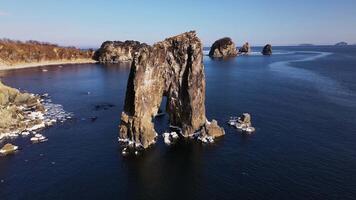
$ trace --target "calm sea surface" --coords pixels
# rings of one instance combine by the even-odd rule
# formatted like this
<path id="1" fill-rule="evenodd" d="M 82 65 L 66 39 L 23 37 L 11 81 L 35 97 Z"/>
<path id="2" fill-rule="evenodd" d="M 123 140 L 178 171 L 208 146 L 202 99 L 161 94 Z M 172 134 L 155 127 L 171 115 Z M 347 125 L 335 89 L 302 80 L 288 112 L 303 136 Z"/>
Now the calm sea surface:
<path id="1" fill-rule="evenodd" d="M 0 199 L 185 199 L 356 199 L 356 47 L 276 47 L 273 57 L 266 57 L 255 54 L 235 58 L 223 61 L 204 58 L 207 86 L 207 115 L 209 119 L 216 118 L 225 129 L 226 135 L 212 145 L 202 145 L 197 142 L 183 140 L 172 146 L 165 146 L 161 137 L 157 145 L 137 157 L 123 157 L 117 141 L 119 119 L 123 106 L 129 69 L 128 64 L 114 65 L 91 64 L 45 67 L 0 72 L 0 76 L 6 84 L 34 93 L 49 93 L 53 102 L 63 105 L 66 111 L 74 113 L 75 118 L 42 131 L 49 138 L 48 142 L 40 144 L 31 144 L 29 138 L 18 138 L 9 142 L 20 146 L 21 150 L 14 155 L 0 158 Z M 253 124 L 257 130 L 253 135 L 243 135 L 226 124 L 230 116 L 235 116 L 243 112 L 252 113 Z M 167 116 L 155 120 L 157 132 L 161 133 L 168 128 Z M 44 68 L 49 70 L 43 73 Z"/>

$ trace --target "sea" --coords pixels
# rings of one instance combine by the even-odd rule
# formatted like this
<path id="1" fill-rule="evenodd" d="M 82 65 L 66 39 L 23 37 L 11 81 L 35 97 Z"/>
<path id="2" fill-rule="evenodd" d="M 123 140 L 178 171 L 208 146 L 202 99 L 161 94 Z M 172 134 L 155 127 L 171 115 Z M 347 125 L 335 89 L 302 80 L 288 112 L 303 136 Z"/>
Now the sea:
<path id="1" fill-rule="evenodd" d="M 206 82 L 206 109 L 208 120 L 216 119 L 225 130 L 226 135 L 218 139 L 212 144 L 203 144 L 198 141 L 182 139 L 171 145 L 165 145 L 161 136 L 169 127 L 167 115 L 154 119 L 155 127 L 159 135 L 157 144 L 147 150 L 136 155 L 123 156 L 121 152 L 122 148 L 118 142 L 118 127 L 124 102 L 127 81 L 130 70 L 130 64 L 89 64 L 54 66 L 0 71 L 0 77 L 5 84 L 33 93 L 42 94 L 48 93 L 49 97 L 53 103 L 62 105 L 65 111 L 72 114 L 73 118 L 41 131 L 49 140 L 43 143 L 32 144 L 27 136 L 1 141 L 0 146 L 10 142 L 20 147 L 19 151 L 12 155 L 0 157 L 0 200 L 25 199 L 76 199 L 205 199 L 287 199 L 291 200 L 308 199 L 333 199 L 352 200 L 356 199 L 356 47 L 314 46 L 297 46 L 295 47 L 273 47 L 273 56 L 261 56 L 261 47 L 253 48 L 251 55 L 222 60 L 214 60 L 204 55 Z M 250 113 L 256 131 L 248 136 L 227 124 L 228 119 L 246 112 Z M 164 100 L 162 106 L 164 111 Z"/>

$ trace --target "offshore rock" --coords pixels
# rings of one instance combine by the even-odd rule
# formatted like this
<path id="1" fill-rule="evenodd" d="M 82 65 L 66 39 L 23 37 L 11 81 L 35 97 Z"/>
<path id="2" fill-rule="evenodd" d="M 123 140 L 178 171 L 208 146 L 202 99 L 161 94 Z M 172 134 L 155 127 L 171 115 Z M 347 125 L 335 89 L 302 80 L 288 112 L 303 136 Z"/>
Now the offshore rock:
<path id="1" fill-rule="evenodd" d="M 231 39 L 232 38 L 226 37 L 225 37 L 214 42 L 210 50 L 209 55 L 210 57 L 215 58 L 233 57 L 238 55 L 238 53 L 235 45 Z"/>
<path id="2" fill-rule="evenodd" d="M 265 45 L 262 51 L 262 54 L 265 55 L 272 55 L 272 48 L 271 44 L 266 44 L 268 45 Z"/>
<path id="3" fill-rule="evenodd" d="M 249 54 L 251 52 L 251 48 L 248 42 L 247 42 L 239 49 L 239 53 L 245 54 Z"/>
<path id="4" fill-rule="evenodd" d="M 119 141 L 123 141 L 128 142 L 136 147 L 141 147 L 146 148 L 155 143 L 157 134 L 154 128 L 153 118 L 157 115 L 163 96 L 167 97 L 166 113 L 168 113 L 170 124 L 181 128 L 181 132 L 182 136 L 187 137 L 192 136 L 205 130 L 206 134 L 210 134 L 214 137 L 218 137 L 224 135 L 223 128 L 217 129 L 215 124 L 209 126 L 205 114 L 205 75 L 204 71 L 202 43 L 194 31 L 191 31 L 166 39 L 151 46 L 146 45 L 140 48 L 134 56 L 128 81 L 125 102 L 124 111 L 121 115 L 121 123 L 119 127 Z"/>
<path id="5" fill-rule="evenodd" d="M 94 59 L 102 63 L 116 63 L 121 62 L 132 61 L 134 53 L 138 51 L 139 48 L 146 45 L 146 44 L 136 41 L 128 40 L 124 42 L 118 41 L 107 41 L 102 44 L 100 48 L 96 51 L 94 55 Z"/>

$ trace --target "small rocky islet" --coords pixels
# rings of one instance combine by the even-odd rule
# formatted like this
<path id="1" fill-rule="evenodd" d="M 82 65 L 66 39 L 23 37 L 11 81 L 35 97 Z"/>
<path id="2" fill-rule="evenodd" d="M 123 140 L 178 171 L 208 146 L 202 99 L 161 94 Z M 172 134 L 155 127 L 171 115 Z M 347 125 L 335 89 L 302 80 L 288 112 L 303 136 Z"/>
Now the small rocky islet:
<path id="1" fill-rule="evenodd" d="M 238 49 L 235 44 L 230 37 L 225 37 L 215 41 L 211 47 L 208 55 L 212 58 L 226 58 L 235 57 L 239 55 L 248 55 L 252 52 L 250 44 L 247 41 L 246 43 L 242 45 L 242 47 Z M 262 51 L 262 55 L 272 55 L 272 45 L 268 44 L 264 46 Z"/>

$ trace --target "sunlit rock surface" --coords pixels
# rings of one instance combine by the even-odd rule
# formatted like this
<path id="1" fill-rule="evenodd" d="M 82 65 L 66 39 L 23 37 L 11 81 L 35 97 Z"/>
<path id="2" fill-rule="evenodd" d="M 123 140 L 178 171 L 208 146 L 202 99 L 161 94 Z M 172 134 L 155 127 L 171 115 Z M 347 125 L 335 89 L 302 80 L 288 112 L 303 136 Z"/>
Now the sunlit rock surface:
<path id="1" fill-rule="evenodd" d="M 120 141 L 128 142 L 136 147 L 141 147 L 146 148 L 155 142 L 157 136 L 152 119 L 157 113 L 162 100 L 163 96 L 167 96 L 167 101 L 166 110 L 169 116 L 170 124 L 181 128 L 181 136 L 188 137 L 198 133 L 210 134 L 213 138 L 224 134 L 224 130 L 215 126 L 208 126 L 205 113 L 205 78 L 203 60 L 202 44 L 194 31 L 184 33 L 157 43 L 152 46 L 147 45 L 140 48 L 135 55 L 132 64 L 127 86 L 126 96 L 124 110 L 121 116 L 121 120 L 119 138 Z M 215 128 L 210 131 L 210 127 Z"/>
<path id="2" fill-rule="evenodd" d="M 135 52 L 137 52 L 140 47 L 145 46 L 146 46 L 146 44 L 136 41 L 128 40 L 124 42 L 118 41 L 107 41 L 102 44 L 100 48 L 96 51 L 94 55 L 94 59 L 102 63 L 116 63 L 121 62 L 132 61 Z"/>
<path id="3" fill-rule="evenodd" d="M 209 56 L 213 58 L 220 58 L 233 57 L 238 55 L 238 52 L 234 43 L 231 38 L 227 37 L 223 38 L 222 38 L 214 42 L 210 49 Z"/>

